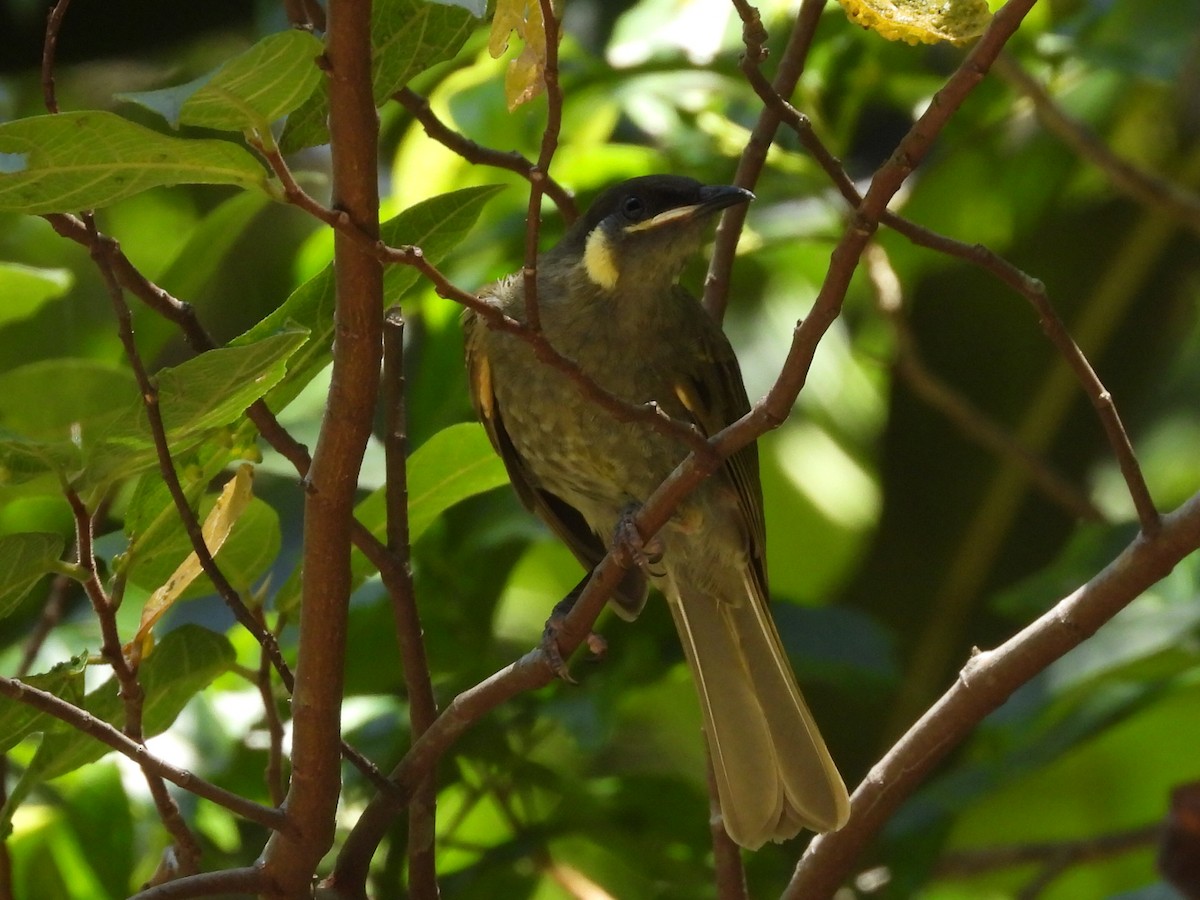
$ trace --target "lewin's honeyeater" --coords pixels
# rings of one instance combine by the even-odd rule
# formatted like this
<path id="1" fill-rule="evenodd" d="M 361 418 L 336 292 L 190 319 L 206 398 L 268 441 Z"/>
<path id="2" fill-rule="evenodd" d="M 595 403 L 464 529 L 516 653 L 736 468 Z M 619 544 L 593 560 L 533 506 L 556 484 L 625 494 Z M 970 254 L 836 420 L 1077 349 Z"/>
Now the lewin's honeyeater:
<path id="1" fill-rule="evenodd" d="M 847 792 L 799 691 L 769 611 L 763 510 L 756 445 L 751 444 L 729 458 L 721 469 L 689 496 L 653 542 L 662 555 L 626 576 L 612 604 L 624 618 L 634 618 L 645 602 L 647 578 L 666 596 L 699 694 L 725 827 L 736 843 L 749 848 L 792 837 L 802 828 L 824 831 L 839 828 L 848 816 Z M 753 198 L 749 192 L 733 186 L 707 186 L 684 176 L 647 176 L 627 181 L 605 191 L 555 247 L 538 258 L 537 294 L 541 325 L 547 340 L 600 386 L 632 404 L 653 404 L 711 436 L 750 409 L 735 354 L 717 322 L 676 281 L 686 261 L 698 251 L 713 213 Z M 599 563 L 621 519 L 648 497 L 688 452 L 684 444 L 646 426 L 619 421 L 586 399 L 565 375 L 536 358 L 526 341 L 491 328 L 470 312 L 465 318 L 467 359 L 474 404 L 523 502 L 545 520 L 587 569 Z M 524 277 L 516 274 L 484 290 L 482 297 L 518 320 L 525 318 Z"/>

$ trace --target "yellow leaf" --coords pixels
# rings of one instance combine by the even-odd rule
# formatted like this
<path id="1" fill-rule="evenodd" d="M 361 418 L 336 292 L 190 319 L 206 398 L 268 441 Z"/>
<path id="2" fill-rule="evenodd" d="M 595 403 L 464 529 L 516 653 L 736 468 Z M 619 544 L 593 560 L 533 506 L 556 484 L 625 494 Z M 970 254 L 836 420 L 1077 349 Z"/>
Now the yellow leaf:
<path id="1" fill-rule="evenodd" d="M 489 39 L 489 54 L 498 59 L 508 48 L 510 34 L 515 32 L 524 45 L 521 53 L 508 64 L 505 76 L 505 93 L 507 105 L 510 111 L 540 94 L 544 88 L 544 70 L 546 58 L 545 31 L 540 3 L 536 0 L 498 0 Z"/>
<path id="2" fill-rule="evenodd" d="M 902 40 L 910 44 L 945 41 L 961 44 L 978 37 L 990 23 L 991 15 L 986 0 L 839 0 L 849 18 L 857 24 L 875 31 L 888 40 Z"/>
<path id="3" fill-rule="evenodd" d="M 497 60 L 508 48 L 509 35 L 515 31 L 519 39 L 524 39 L 528 15 L 527 10 L 530 0 L 497 0 L 490 33 L 488 47 L 490 55 Z M 533 4 L 540 14 L 540 8 L 535 0 Z"/>
<path id="4" fill-rule="evenodd" d="M 143 608 L 139 628 L 133 639 L 125 649 L 127 657 L 135 664 L 150 646 L 150 631 L 153 626 L 203 570 L 197 555 L 194 551 L 180 564 L 172 575 L 151 596 Z M 239 467 L 234 477 L 225 486 L 202 526 L 203 539 L 210 553 L 215 557 L 237 521 L 246 509 L 252 497 L 252 466 L 245 464 Z"/>
<path id="5" fill-rule="evenodd" d="M 530 47 L 526 47 L 516 59 L 510 61 L 505 74 L 505 93 L 508 109 L 511 113 L 516 107 L 534 98 L 544 90 L 543 71 L 543 62 Z"/>

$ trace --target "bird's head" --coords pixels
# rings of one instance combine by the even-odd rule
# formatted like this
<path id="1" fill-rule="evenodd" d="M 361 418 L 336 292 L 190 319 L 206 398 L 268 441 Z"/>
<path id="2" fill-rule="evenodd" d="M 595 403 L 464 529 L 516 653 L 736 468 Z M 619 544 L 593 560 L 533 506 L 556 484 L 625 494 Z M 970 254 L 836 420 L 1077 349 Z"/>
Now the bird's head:
<path id="1" fill-rule="evenodd" d="M 752 193 L 740 187 L 704 184 L 692 178 L 672 175 L 653 175 L 631 179 L 609 188 L 599 195 L 587 212 L 567 233 L 556 251 L 580 260 L 582 269 L 590 281 L 603 290 L 612 291 L 620 284 L 659 285 L 675 281 L 687 260 L 699 249 L 710 217 L 719 210 L 754 199 Z"/>

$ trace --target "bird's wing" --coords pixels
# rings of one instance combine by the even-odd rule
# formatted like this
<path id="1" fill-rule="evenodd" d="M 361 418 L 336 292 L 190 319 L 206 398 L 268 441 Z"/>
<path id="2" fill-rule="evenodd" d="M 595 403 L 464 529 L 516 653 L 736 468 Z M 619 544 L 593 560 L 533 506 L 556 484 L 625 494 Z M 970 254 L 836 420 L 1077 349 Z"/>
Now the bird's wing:
<path id="1" fill-rule="evenodd" d="M 697 345 L 692 349 L 691 358 L 694 362 L 680 373 L 675 384 L 675 393 L 698 430 L 708 438 L 749 412 L 750 405 L 735 354 L 717 323 L 705 315 L 705 327 L 697 329 Z M 748 552 L 762 598 L 768 596 L 767 585 L 765 524 L 760 479 L 757 445 L 752 442 L 725 459 L 723 472 L 735 489 L 748 543 Z"/>
<path id="2" fill-rule="evenodd" d="M 556 495 L 537 486 L 532 473 L 514 446 L 504 424 L 502 412 L 493 387 L 491 365 L 486 353 L 485 342 L 487 325 L 477 316 L 469 312 L 464 315 L 463 323 L 466 340 L 466 359 L 470 392 L 473 404 L 494 448 L 502 460 L 512 483 L 522 503 L 544 521 L 589 572 L 605 557 L 606 548 L 579 511 Z M 623 618 L 634 619 L 644 606 L 647 589 L 644 576 L 637 568 L 630 568 L 614 593 L 615 608 Z"/>

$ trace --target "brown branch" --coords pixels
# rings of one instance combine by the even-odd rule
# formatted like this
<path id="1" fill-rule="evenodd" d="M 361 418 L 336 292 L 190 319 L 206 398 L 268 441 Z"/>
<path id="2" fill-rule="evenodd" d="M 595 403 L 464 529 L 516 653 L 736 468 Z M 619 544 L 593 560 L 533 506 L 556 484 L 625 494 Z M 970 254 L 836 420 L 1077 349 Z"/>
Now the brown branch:
<path id="1" fill-rule="evenodd" d="M 22 656 L 15 673 L 19 677 L 28 673 L 32 668 L 37 656 L 49 635 L 61 620 L 65 610 L 70 591 L 77 584 L 74 580 L 59 573 L 52 578 L 47 598 L 40 615 L 22 650 Z"/>
<path id="2" fill-rule="evenodd" d="M 106 256 L 112 272 L 120 286 L 136 296 L 151 309 L 180 328 L 189 346 L 198 354 L 213 349 L 216 344 L 200 322 L 191 304 L 178 299 L 145 277 L 130 261 L 110 237 L 97 233 L 97 239 L 106 245 Z M 246 414 L 269 445 L 293 464 L 301 478 L 306 477 L 312 461 L 307 449 L 284 429 L 261 398 L 247 408 Z M 369 530 L 356 521 L 352 527 L 352 537 L 356 545 L 381 572 L 386 585 L 389 577 L 396 579 L 395 567 L 382 545 Z M 58 235 L 90 248 L 94 240 L 83 220 L 69 214 L 51 214 L 44 217 Z M 286 689 L 291 693 L 294 683 L 292 672 L 282 656 L 275 637 L 257 625 L 250 631 L 264 648 Z M 387 784 L 378 768 L 348 743 L 342 742 L 343 756 L 378 787 Z"/>
<path id="3" fill-rule="evenodd" d="M 998 708 L 1015 690 L 1086 639 L 1152 585 L 1167 575 L 1180 560 L 1200 547 L 1200 493 L 1163 519 L 1162 528 L 1153 536 L 1141 534 L 1100 573 L 997 649 L 976 654 L 966 663 L 955 683 L 869 772 L 852 796 L 850 821 L 841 831 L 816 837 L 800 863 L 784 897 L 794 900 L 831 896 L 873 836 L 897 808 L 947 754 L 957 747 L 988 714 Z"/>
<path id="4" fill-rule="evenodd" d="M 1043 284 L 982 245 L 971 245 L 932 232 L 885 209 L 877 220 L 903 235 L 914 243 L 964 260 L 987 271 L 1024 297 L 1032 306 L 1046 335 L 1066 361 L 1095 409 L 1133 501 L 1142 529 L 1151 534 L 1157 527 L 1158 514 L 1126 431 L 1111 397 L 1051 304 Z M 795 130 L 801 142 L 828 175 L 847 202 L 858 209 L 863 199 L 837 159 L 827 149 L 812 130 L 810 120 L 772 90 L 757 68 L 744 61 L 742 67 L 751 85 L 764 103 L 776 108 L 783 122 Z"/>
<path id="5" fill-rule="evenodd" d="M 543 132 L 537 164 L 530 172 L 530 192 L 527 206 L 523 271 L 525 325 L 532 332 L 541 333 L 537 288 L 537 264 L 541 218 L 541 205 L 545 178 L 548 173 L 558 143 L 561 121 L 563 97 L 558 78 L 558 58 L 559 24 L 555 16 L 551 0 L 538 0 L 542 21 L 545 56 L 543 63 L 543 82 L 547 97 L 547 122 Z"/>
<path id="6" fill-rule="evenodd" d="M 427 135 L 470 163 L 485 165 L 513 172 L 532 182 L 540 167 L 516 151 L 505 152 L 481 145 L 453 129 L 443 122 L 432 109 L 427 98 L 405 87 L 392 96 L 421 124 Z M 553 200 L 566 224 L 570 224 L 578 218 L 578 208 L 570 192 L 548 174 L 545 170 L 540 170 L 543 192 Z"/>
<path id="7" fill-rule="evenodd" d="M 1106 517 L 1086 496 L 1029 448 L 977 408 L 964 396 L 928 369 L 917 347 L 917 343 L 903 310 L 902 288 L 882 246 L 872 242 L 864 254 L 865 268 L 876 296 L 876 306 L 892 327 L 896 349 L 895 364 L 897 372 L 915 394 L 943 415 L 965 435 L 998 457 L 1012 460 L 1023 469 L 1032 482 L 1050 499 L 1074 517 L 1101 522 Z"/>
<path id="8" fill-rule="evenodd" d="M 724 211 L 718 225 L 705 283 L 704 306 L 719 322 L 723 317 L 728 301 L 731 273 L 736 249 L 748 212 L 747 204 L 737 204 Z M 827 0 L 803 0 L 770 88 L 777 97 L 791 96 L 805 67 L 808 53 L 814 39 L 818 21 Z M 783 118 L 774 104 L 764 104 L 739 160 L 733 184 L 752 190 L 761 174 L 768 153 Z M 760 66 L 768 54 L 764 46 L 767 36 L 757 10 L 744 0 L 732 0 L 743 20 L 743 39 L 747 49 L 742 64 L 761 74 Z"/>
<path id="9" fill-rule="evenodd" d="M 332 376 L 326 411 L 308 475 L 304 523 L 304 574 L 299 621 L 298 656 L 293 702 L 292 775 L 285 806 L 289 820 L 297 826 L 295 834 L 273 834 L 261 858 L 267 877 L 278 887 L 269 896 L 286 897 L 307 896 L 313 874 L 334 839 L 335 814 L 340 792 L 340 715 L 343 690 L 347 608 L 351 585 L 350 554 L 355 489 L 378 392 L 382 309 L 382 270 L 376 258 L 340 231 L 334 234 L 336 305 Z M 329 123 L 333 179 L 333 204 L 358 232 L 377 240 L 379 231 L 377 174 L 378 120 L 372 94 L 370 0 L 329 0 L 324 67 L 329 79 L 330 101 Z"/>
<path id="10" fill-rule="evenodd" d="M 43 102 L 48 112 L 54 114 L 59 112 L 54 74 L 59 33 L 71 0 L 58 0 L 47 15 L 47 22 L 44 34 L 43 49 L 41 64 L 41 80 L 43 95 Z"/>
<path id="11" fill-rule="evenodd" d="M 282 812 L 253 802 L 213 784 L 186 770 L 178 768 L 155 756 L 141 743 L 135 741 L 108 723 L 95 717 L 88 712 L 52 694 L 14 679 L 0 676 L 0 695 L 25 704 L 60 720 L 128 757 L 144 769 L 190 792 L 223 807 L 248 820 L 274 831 L 288 826 Z"/>
<path id="12" fill-rule="evenodd" d="M 709 797 L 710 813 L 709 827 L 714 857 L 714 881 L 718 900 L 748 900 L 747 886 L 740 848 L 730 837 L 725 827 L 711 755 L 707 750 L 708 744 L 706 739 L 706 777 Z"/>
<path id="13" fill-rule="evenodd" d="M 385 453 L 387 480 L 386 495 L 388 550 L 399 562 L 403 577 L 398 584 L 388 585 L 397 632 L 397 641 L 409 697 L 410 732 L 414 740 L 434 723 L 437 713 L 409 563 L 411 552 L 408 521 L 406 384 L 404 372 L 404 319 L 399 309 L 392 309 L 385 315 L 383 387 L 385 398 Z M 410 895 L 421 900 L 439 897 L 435 852 L 436 802 L 436 772 L 431 772 L 418 789 L 409 810 L 408 857 L 409 861 L 408 886 Z"/>
<path id="14" fill-rule="evenodd" d="M 149 377 L 133 339 L 132 322 L 117 272 L 116 241 L 98 232 L 88 217 L 84 222 L 88 235 L 87 245 L 107 284 L 122 330 L 122 342 L 141 391 L 161 476 L 202 569 L 212 582 L 215 590 L 232 612 L 239 623 L 253 636 L 269 655 L 285 680 L 290 682 L 290 674 L 274 636 L 262 626 L 217 564 L 204 538 L 202 524 L 189 503 L 175 469 L 158 399 L 157 388 Z M 164 291 L 153 292 L 157 303 L 164 304 Z M 175 300 L 174 308 L 177 312 L 183 305 Z M 55 220 L 67 220 L 71 217 L 55 216 Z M 129 264 L 122 254 L 120 259 Z"/>
<path id="15" fill-rule="evenodd" d="M 1162 823 L 1156 823 L 1138 828 L 1068 841 L 1045 842 L 981 848 L 951 852 L 940 858 L 934 869 L 934 878 L 964 878 L 986 873 L 999 869 L 1035 864 L 1053 867 L 1059 872 L 1072 865 L 1107 858 L 1153 845 L 1162 834 Z"/>
<path id="16" fill-rule="evenodd" d="M 1200 233 L 1200 196 L 1178 184 L 1139 167 L 1115 154 L 1102 140 L 1083 123 L 1071 117 L 1055 102 L 1046 89 L 1009 54 L 1003 53 L 996 61 L 995 72 L 1011 86 L 1030 100 L 1043 127 L 1058 138 L 1081 158 L 1091 163 L 1107 177 L 1114 187 L 1137 202 L 1164 210 L 1194 232 Z"/>
<path id="17" fill-rule="evenodd" d="M 157 388 L 149 378 L 134 339 L 131 311 L 108 262 L 106 249 L 109 244 L 100 240 L 90 213 L 83 217 L 92 238 L 90 252 L 106 286 L 118 325 L 119 338 L 140 390 L 160 469 L 178 508 L 191 512 L 175 470 L 158 401 Z M 141 647 L 135 644 L 132 663 L 125 658 L 116 629 L 116 609 L 114 604 L 93 596 L 93 605 L 104 633 L 105 655 L 115 671 L 125 711 L 125 733 L 136 742 L 143 743 L 142 716 L 143 693 L 134 671 Z M 171 835 L 176 849 L 172 868 L 161 873 L 167 879 L 177 873 L 191 874 L 198 870 L 201 853 L 200 843 L 185 822 L 177 805 L 160 777 L 143 768 L 149 790 L 164 826 Z M 95 562 L 91 555 L 91 520 L 75 492 L 67 490 L 68 499 L 76 513 L 77 537 L 81 565 L 92 573 L 89 581 L 95 580 Z M 205 547 L 201 534 L 198 543 Z M 82 527 L 81 513 L 87 525 Z M 84 563 L 84 553 L 91 559 Z"/>
<path id="18" fill-rule="evenodd" d="M 268 894 L 275 888 L 264 871 L 257 867 L 252 866 L 199 874 L 179 879 L 175 881 L 149 888 L 132 896 L 129 900 L 189 900 L 193 898 L 224 896 L 247 896 Z"/>
<path id="19" fill-rule="evenodd" d="M 277 706 L 272 686 L 271 672 L 273 667 L 269 655 L 264 650 L 260 650 L 260 660 L 255 683 L 263 703 L 264 719 L 269 741 L 267 763 L 264 774 L 268 792 L 275 806 L 282 806 L 287 789 L 282 766 L 284 730 Z M 280 613 L 278 630 L 282 630 L 284 615 Z"/>

